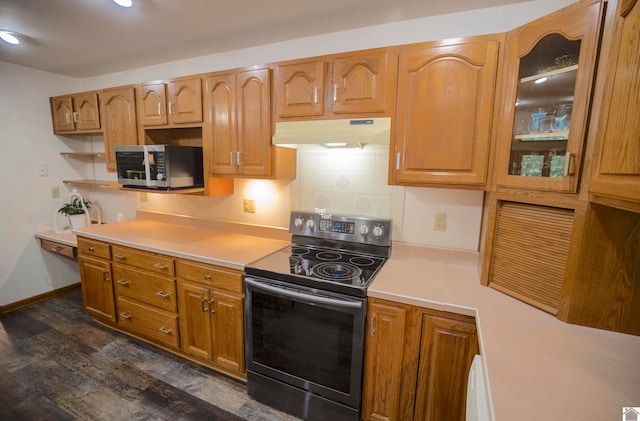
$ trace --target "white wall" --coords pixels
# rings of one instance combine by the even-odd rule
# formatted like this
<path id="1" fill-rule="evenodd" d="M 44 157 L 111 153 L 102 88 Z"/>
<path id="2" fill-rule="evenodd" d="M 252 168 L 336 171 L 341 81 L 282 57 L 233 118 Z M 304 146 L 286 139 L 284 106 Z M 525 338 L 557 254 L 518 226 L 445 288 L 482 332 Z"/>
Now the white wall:
<path id="1" fill-rule="evenodd" d="M 106 173 L 103 162 L 97 161 L 94 165 L 61 157 L 59 152 L 73 150 L 104 150 L 101 136 L 78 138 L 53 136 L 47 97 L 56 95 L 114 86 L 337 52 L 487 33 L 504 32 L 573 2 L 568 0 L 539 0 L 515 5 L 433 17 L 306 38 L 153 66 L 79 80 L 0 62 L 0 129 L 3 151 L 0 155 L 1 198 L 0 213 L 2 220 L 0 231 L 0 306 L 77 282 L 79 277 L 73 262 L 40 250 L 34 236 L 35 232 L 51 228 L 53 216 L 61 201 L 50 197 L 50 187 L 59 186 L 63 197 L 69 193 L 60 180 L 83 178 L 115 180 L 114 174 Z M 235 180 L 236 194 L 222 198 L 156 195 L 150 193 L 148 202 L 139 202 L 138 193 L 88 191 L 91 200 L 97 202 L 106 221 L 114 221 L 117 212 L 123 212 L 127 218 L 134 218 L 136 207 L 202 217 L 274 226 L 285 226 L 287 213 L 301 204 L 300 181 L 259 183 L 249 180 Z M 391 197 L 391 216 L 395 222 L 395 240 L 448 247 L 476 250 L 483 196 L 477 192 L 438 189 L 394 188 Z M 436 235 L 431 229 L 433 212 L 447 212 L 447 232 Z M 256 214 L 241 213 L 242 197 L 256 196 Z M 47 164 L 48 177 L 37 177 L 37 163 Z"/>

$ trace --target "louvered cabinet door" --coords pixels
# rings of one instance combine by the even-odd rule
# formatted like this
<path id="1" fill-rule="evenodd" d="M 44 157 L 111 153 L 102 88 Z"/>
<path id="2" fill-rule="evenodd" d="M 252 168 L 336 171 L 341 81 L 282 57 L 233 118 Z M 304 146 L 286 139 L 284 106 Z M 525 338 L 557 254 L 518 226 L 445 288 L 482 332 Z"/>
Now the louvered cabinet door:
<path id="1" fill-rule="evenodd" d="M 489 278 L 489 286 L 541 309 L 553 315 L 557 314 L 561 296 L 570 244 L 574 214 L 574 210 L 511 202 L 499 202 L 492 261 Z"/>

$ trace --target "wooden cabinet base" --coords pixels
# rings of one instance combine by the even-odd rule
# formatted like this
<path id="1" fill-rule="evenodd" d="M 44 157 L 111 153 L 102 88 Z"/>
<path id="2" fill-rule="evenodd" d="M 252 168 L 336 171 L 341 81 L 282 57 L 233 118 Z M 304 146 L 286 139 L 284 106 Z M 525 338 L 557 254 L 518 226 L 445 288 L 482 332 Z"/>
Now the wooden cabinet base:
<path id="1" fill-rule="evenodd" d="M 194 357 L 185 353 L 180 350 L 165 346 L 162 345 L 141 335 L 122 329 L 118 325 L 103 319 L 95 318 L 94 320 L 98 323 L 110 329 L 114 330 L 163 350 L 179 357 L 221 373 L 227 376 L 246 383 L 246 371 L 240 374 L 226 369 L 215 364 L 209 361 Z"/>

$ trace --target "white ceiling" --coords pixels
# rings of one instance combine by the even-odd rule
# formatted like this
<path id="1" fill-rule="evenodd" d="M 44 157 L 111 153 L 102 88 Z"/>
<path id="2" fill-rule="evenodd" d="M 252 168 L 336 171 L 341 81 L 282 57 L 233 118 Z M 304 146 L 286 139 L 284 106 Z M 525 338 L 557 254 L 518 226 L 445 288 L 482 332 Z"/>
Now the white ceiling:
<path id="1" fill-rule="evenodd" d="M 127 9 L 118 7 L 110 0 L 0 0 L 0 29 L 13 31 L 23 35 L 23 42 L 21 46 L 0 45 L 0 61 L 8 62 L 79 78 L 111 73 L 165 62 L 212 54 L 302 37 L 435 15 L 523 2 L 527 0 L 134 0 L 134 7 Z"/>

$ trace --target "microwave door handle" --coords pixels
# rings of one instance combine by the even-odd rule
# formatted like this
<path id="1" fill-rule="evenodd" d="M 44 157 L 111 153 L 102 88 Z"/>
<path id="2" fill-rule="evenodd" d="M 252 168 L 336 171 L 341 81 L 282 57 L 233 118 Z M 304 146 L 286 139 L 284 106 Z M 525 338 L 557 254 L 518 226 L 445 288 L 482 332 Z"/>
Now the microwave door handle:
<path id="1" fill-rule="evenodd" d="M 310 303 L 326 304 L 338 307 L 351 308 L 362 308 L 362 302 L 350 301 L 345 301 L 326 297 L 307 294 L 300 292 L 261 283 L 245 277 L 245 282 L 257 289 L 260 289 L 271 292 L 280 296 L 292 298 L 298 298 Z"/>

